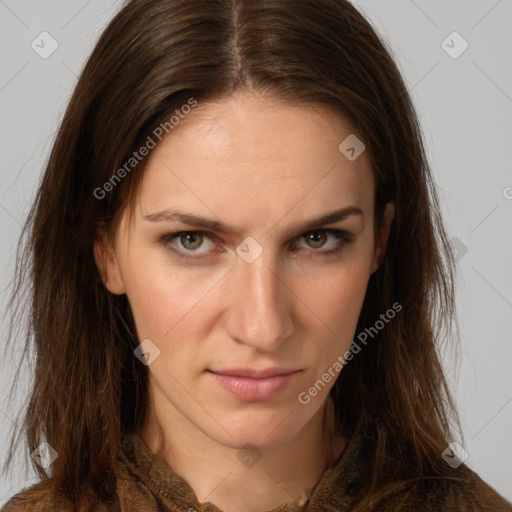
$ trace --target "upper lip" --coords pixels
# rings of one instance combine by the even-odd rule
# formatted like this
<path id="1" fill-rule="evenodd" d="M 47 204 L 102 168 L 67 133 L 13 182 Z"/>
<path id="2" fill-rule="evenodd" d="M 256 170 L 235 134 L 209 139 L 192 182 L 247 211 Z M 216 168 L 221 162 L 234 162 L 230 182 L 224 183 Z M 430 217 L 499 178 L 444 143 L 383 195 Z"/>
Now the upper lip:
<path id="1" fill-rule="evenodd" d="M 294 369 L 279 367 L 273 367 L 260 370 L 249 368 L 226 369 L 218 370 L 210 370 L 211 372 L 224 375 L 245 377 L 252 378 L 266 378 L 281 375 L 285 375 L 294 373 L 300 371 L 300 369 Z"/>

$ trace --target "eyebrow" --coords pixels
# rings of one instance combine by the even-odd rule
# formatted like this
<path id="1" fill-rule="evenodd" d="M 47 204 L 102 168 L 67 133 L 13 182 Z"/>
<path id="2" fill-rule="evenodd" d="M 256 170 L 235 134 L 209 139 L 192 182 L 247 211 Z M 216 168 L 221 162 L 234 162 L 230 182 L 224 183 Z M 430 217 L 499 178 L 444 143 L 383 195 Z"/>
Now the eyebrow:
<path id="1" fill-rule="evenodd" d="M 165 210 L 153 213 L 144 216 L 145 219 L 151 222 L 170 221 L 177 221 L 191 226 L 200 227 L 210 230 L 232 235 L 236 235 L 237 231 L 232 227 L 220 221 L 205 218 L 189 213 L 172 210 Z M 361 215 L 364 219 L 364 213 L 358 206 L 350 206 L 330 212 L 329 212 L 313 219 L 293 224 L 289 227 L 289 231 L 305 232 L 319 227 L 328 224 L 344 220 L 349 217 L 355 215 Z"/>

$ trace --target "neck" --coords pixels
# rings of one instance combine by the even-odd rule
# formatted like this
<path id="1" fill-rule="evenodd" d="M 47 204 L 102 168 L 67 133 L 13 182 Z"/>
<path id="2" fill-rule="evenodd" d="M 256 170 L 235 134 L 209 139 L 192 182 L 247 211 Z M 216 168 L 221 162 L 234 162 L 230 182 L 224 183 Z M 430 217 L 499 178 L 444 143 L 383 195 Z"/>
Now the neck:
<path id="1" fill-rule="evenodd" d="M 164 435 L 165 444 L 162 456 L 172 470 L 183 478 L 191 486 L 200 504 L 209 501 L 225 512 L 263 512 L 277 507 L 281 504 L 294 501 L 301 505 L 306 499 L 306 491 L 317 483 L 326 469 L 338 458 L 348 440 L 335 434 L 332 399 L 328 399 L 313 418 L 289 442 L 266 448 L 254 448 L 253 452 L 225 446 L 216 442 L 199 430 L 184 424 L 183 416 L 159 421 L 154 413 L 139 434 L 155 454 Z M 249 457 L 249 463 L 241 463 L 244 454 Z M 254 456 L 259 457 L 256 463 L 250 457 Z"/>

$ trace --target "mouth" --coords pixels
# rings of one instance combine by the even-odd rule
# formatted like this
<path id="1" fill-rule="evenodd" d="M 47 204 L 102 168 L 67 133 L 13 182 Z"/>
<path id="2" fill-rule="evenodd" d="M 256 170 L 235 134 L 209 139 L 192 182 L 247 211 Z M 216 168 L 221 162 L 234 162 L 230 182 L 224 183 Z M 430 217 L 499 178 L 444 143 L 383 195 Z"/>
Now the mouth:
<path id="1" fill-rule="evenodd" d="M 279 367 L 271 367 L 269 368 L 260 370 L 248 368 L 229 369 L 217 370 L 207 370 L 213 373 L 220 375 L 233 376 L 252 378 L 257 379 L 273 377 L 283 375 L 288 375 L 302 370 L 298 369 L 295 369 Z"/>
<path id="2" fill-rule="evenodd" d="M 238 369 L 208 370 L 214 381 L 231 394 L 241 400 L 251 402 L 266 401 L 276 397 L 287 388 L 290 383 L 303 371 L 299 369 L 277 368 L 269 368 L 262 370 L 258 370 L 247 368 L 240 368 Z"/>

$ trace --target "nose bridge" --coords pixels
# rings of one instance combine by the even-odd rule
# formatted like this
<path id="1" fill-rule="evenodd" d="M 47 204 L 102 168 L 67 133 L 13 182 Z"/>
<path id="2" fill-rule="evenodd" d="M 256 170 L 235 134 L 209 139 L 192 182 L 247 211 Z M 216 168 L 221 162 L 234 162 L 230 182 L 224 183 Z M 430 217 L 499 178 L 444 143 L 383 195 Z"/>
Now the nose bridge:
<path id="1" fill-rule="evenodd" d="M 292 327 L 290 312 L 289 292 L 282 282 L 279 273 L 278 266 L 270 253 L 264 252 L 253 261 L 249 263 L 242 258 L 238 258 L 232 273 L 230 286 L 232 293 L 230 324 L 230 334 L 240 342 L 265 350 L 274 350 L 280 342 L 290 334 Z"/>

